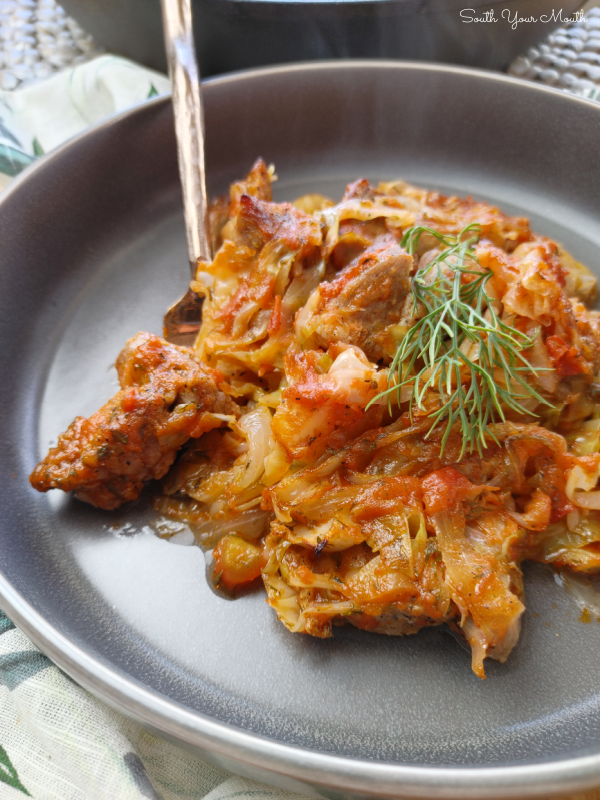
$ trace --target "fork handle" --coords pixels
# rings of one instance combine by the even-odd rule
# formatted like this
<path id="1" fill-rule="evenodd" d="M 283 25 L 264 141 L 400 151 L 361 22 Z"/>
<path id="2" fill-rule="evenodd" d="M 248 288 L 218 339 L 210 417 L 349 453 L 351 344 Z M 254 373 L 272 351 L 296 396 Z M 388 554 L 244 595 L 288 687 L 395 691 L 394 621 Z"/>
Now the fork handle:
<path id="1" fill-rule="evenodd" d="M 193 35 L 190 0 L 161 0 L 166 52 L 172 86 L 172 99 L 178 155 L 179 172 L 182 189 L 189 261 L 193 279 L 195 278 L 197 261 L 211 261 L 211 253 L 208 222 L 208 206 L 205 173 L 204 130 L 204 118 L 200 85 L 200 78 Z"/>

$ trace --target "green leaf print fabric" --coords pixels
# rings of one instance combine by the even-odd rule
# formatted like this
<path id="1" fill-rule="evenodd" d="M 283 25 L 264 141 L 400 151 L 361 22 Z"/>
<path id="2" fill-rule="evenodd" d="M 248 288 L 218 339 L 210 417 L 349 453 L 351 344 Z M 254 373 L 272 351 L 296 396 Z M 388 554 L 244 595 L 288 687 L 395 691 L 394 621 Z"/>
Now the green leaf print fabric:
<path id="1" fill-rule="evenodd" d="M 300 796 L 243 779 L 193 756 L 185 750 L 155 736 L 102 703 L 79 686 L 48 659 L 0 611 L 0 800 L 16 800 L 31 796 L 35 800 L 232 800 L 301 800 Z"/>
<path id="2" fill-rule="evenodd" d="M 28 796 L 31 796 L 21 783 L 18 777 L 17 773 L 8 756 L 5 750 L 0 745 L 0 782 L 8 785 Z"/>

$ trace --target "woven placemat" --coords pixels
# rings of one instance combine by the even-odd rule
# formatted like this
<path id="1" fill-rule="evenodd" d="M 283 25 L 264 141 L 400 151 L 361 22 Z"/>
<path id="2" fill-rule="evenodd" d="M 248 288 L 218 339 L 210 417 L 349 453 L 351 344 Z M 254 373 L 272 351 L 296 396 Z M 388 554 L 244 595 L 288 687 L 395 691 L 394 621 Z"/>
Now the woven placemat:
<path id="1" fill-rule="evenodd" d="M 52 0 L 0 0 L 0 89 L 11 90 L 21 85 L 47 77 L 54 72 L 92 58 L 101 52 L 89 35 Z"/>
<path id="2" fill-rule="evenodd" d="M 524 79 L 540 82 L 584 96 L 600 100 L 600 2 L 591 2 L 584 6 L 585 13 L 581 19 L 556 30 L 537 46 L 532 48 L 524 55 L 516 59 L 509 68 L 509 74 Z"/>

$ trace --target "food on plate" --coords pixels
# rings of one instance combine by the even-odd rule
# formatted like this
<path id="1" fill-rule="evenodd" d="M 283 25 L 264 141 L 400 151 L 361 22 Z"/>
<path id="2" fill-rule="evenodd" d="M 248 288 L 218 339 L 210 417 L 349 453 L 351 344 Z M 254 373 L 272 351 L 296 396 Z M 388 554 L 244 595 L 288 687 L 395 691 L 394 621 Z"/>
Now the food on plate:
<path id="1" fill-rule="evenodd" d="M 139 496 L 145 481 L 162 478 L 172 465 L 181 446 L 190 438 L 195 438 L 223 424 L 230 414 L 234 420 L 240 407 L 218 388 L 218 376 L 199 362 L 192 353 L 147 333 L 140 333 L 127 343 L 116 362 L 121 390 L 88 420 L 79 416 L 59 438 L 58 444 L 34 470 L 30 479 L 33 486 L 41 492 L 56 488 L 75 492 L 76 496 L 101 508 L 112 509 Z"/>
<path id="2" fill-rule="evenodd" d="M 269 603 L 288 630 L 328 638 L 334 625 L 347 623 L 372 632 L 402 635 L 445 622 L 471 646 L 473 672 L 484 678 L 484 658 L 505 661 L 517 641 L 524 604 L 522 562 L 527 559 L 586 574 L 600 572 L 600 313 L 589 309 L 596 292 L 596 278 L 557 244 L 532 232 L 527 219 L 507 216 L 487 203 L 443 195 L 398 181 L 373 185 L 363 179 L 351 183 L 338 203 L 316 194 L 288 203 L 272 202 L 273 170 L 261 160 L 210 209 L 214 261 L 200 264 L 192 288 L 204 297 L 202 326 L 193 349 L 177 347 L 144 332 L 130 341 L 116 363 L 122 390 L 88 421 L 78 417 L 30 477 L 36 489 L 61 488 L 107 510 L 138 496 L 146 480 L 163 478 L 154 503 L 162 515 L 188 523 L 203 547 L 214 548 L 215 582 L 232 592 L 262 576 Z"/>

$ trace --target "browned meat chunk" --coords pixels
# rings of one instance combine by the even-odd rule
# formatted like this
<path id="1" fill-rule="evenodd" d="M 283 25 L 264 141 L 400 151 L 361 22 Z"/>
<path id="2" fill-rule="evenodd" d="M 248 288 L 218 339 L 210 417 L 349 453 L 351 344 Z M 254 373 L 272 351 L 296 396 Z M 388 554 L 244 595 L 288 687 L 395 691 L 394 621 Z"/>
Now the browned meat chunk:
<path id="1" fill-rule="evenodd" d="M 212 241 L 212 249 L 215 253 L 226 239 L 237 240 L 236 223 L 241 207 L 241 201 L 243 197 L 249 197 L 268 202 L 272 201 L 271 181 L 268 169 L 263 159 L 259 158 L 254 164 L 250 172 L 244 180 L 234 183 L 230 187 L 229 196 L 219 198 L 212 206 L 209 213 L 209 219 Z"/>
<path id="2" fill-rule="evenodd" d="M 317 344 L 325 348 L 335 343 L 340 342 L 360 347 L 371 361 L 387 359 L 395 353 L 397 343 L 390 330 L 391 326 L 396 325 L 402 320 L 406 302 L 410 294 L 410 275 L 414 259 L 390 236 L 368 248 L 339 273 L 331 282 L 322 283 L 318 289 L 318 298 L 310 298 L 315 302 L 310 319 L 300 317 L 297 323 L 315 334 Z"/>
<path id="3" fill-rule="evenodd" d="M 243 194 L 239 202 L 240 209 L 236 222 L 238 240 L 257 251 L 273 240 L 291 250 L 298 251 L 299 257 L 314 256 L 319 254 L 315 250 L 320 246 L 322 238 L 320 224 L 312 217 L 299 210 L 289 203 L 276 204 L 251 197 Z"/>
<path id="4" fill-rule="evenodd" d="M 162 478 L 174 461 L 178 450 L 190 438 L 197 438 L 210 429 L 220 426 L 223 422 L 215 414 L 237 414 L 238 406 L 218 388 L 214 374 L 199 362 L 191 350 L 173 345 L 150 333 L 139 333 L 129 341 L 117 360 L 117 369 L 122 389 L 98 411 L 88 419 L 79 416 L 60 437 L 58 444 L 32 472 L 30 482 L 39 492 L 58 487 L 66 492 L 74 491 L 79 498 L 101 508 L 112 509 L 138 497 L 146 480 Z"/>

